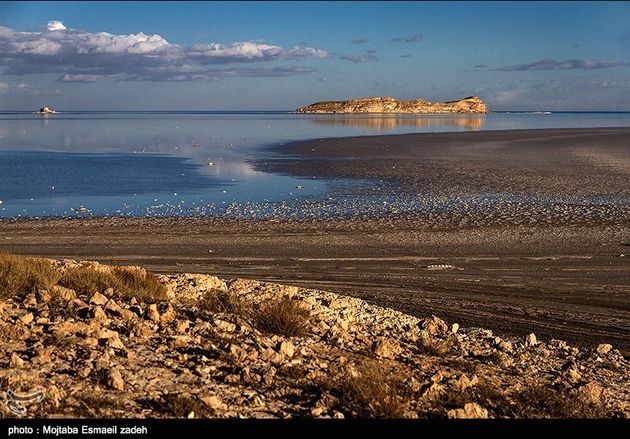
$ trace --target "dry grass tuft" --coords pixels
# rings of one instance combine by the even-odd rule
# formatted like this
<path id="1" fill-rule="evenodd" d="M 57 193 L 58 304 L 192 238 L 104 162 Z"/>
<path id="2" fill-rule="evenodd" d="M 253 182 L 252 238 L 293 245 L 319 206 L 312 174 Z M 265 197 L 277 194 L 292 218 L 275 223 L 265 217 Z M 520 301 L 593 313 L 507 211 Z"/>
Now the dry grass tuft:
<path id="1" fill-rule="evenodd" d="M 469 403 L 476 403 L 480 405 L 500 417 L 505 416 L 513 411 L 514 407 L 514 403 L 508 398 L 507 394 L 503 392 L 498 388 L 486 382 L 483 382 L 463 390 L 448 389 L 450 390 L 443 393 L 432 402 L 428 415 L 431 416 L 444 416 L 448 410 L 460 408 Z"/>
<path id="2" fill-rule="evenodd" d="M 311 318 L 310 312 L 298 301 L 290 299 L 282 299 L 282 300 L 264 304 L 255 309 L 251 312 L 254 323 L 258 329 L 264 332 L 290 337 L 294 337 L 304 336 L 308 331 L 308 325 Z"/>
<path id="3" fill-rule="evenodd" d="M 516 401 L 514 417 L 521 418 L 553 418 L 570 419 L 583 418 L 588 419 L 603 418 L 608 416 L 604 403 L 595 403 L 585 401 L 570 395 L 568 391 L 555 389 L 548 386 L 535 386 L 527 389 L 516 396 Z"/>
<path id="4" fill-rule="evenodd" d="M 134 297 L 146 302 L 153 302 L 167 299 L 167 288 L 159 281 L 155 275 L 147 271 L 134 269 L 130 269 L 123 267 L 116 267 L 113 271 L 114 275 L 122 284 L 121 294 L 125 297 Z"/>
<path id="5" fill-rule="evenodd" d="M 451 391 L 444 394 L 434 402 L 432 409 L 436 413 L 444 413 L 450 409 L 459 408 L 470 402 L 474 402 L 484 407 L 499 418 L 514 418 L 529 419 L 552 418 L 568 419 L 585 418 L 602 418 L 608 416 L 604 404 L 598 404 L 583 401 L 571 395 L 567 389 L 557 389 L 547 385 L 539 385 L 525 389 L 513 394 L 509 394 L 488 383 L 482 383 L 462 391 Z"/>
<path id="6" fill-rule="evenodd" d="M 200 310 L 216 313 L 224 313 L 233 314 L 241 316 L 248 314 L 248 308 L 246 304 L 235 295 L 225 291 L 219 290 L 213 290 L 206 293 L 199 301 L 198 306 Z"/>
<path id="7" fill-rule="evenodd" d="M 212 415 L 211 410 L 202 402 L 192 395 L 178 394 L 168 394 L 163 396 L 164 403 L 163 405 L 167 412 L 174 417 L 179 418 L 186 418 L 192 415 L 193 417 L 200 418 L 206 418 Z"/>
<path id="8" fill-rule="evenodd" d="M 78 293 L 88 295 L 97 292 L 103 292 L 109 288 L 113 288 L 115 291 L 119 291 L 123 286 L 119 279 L 111 273 L 97 270 L 89 267 L 77 267 L 66 270 L 59 281 L 59 285 L 72 289 Z"/>
<path id="9" fill-rule="evenodd" d="M 402 418 L 409 403 L 410 396 L 408 391 L 403 384 L 391 375 L 387 375 L 377 361 L 370 361 L 358 366 L 356 375 L 346 374 L 337 386 L 339 394 L 340 410 L 346 413 L 362 418 Z"/>
<path id="10" fill-rule="evenodd" d="M 55 270 L 49 262 L 41 259 L 24 257 L 0 252 L 0 298 L 15 297 L 19 298 L 42 289 L 48 290 L 57 285 L 72 289 L 78 293 L 88 295 L 97 292 L 102 293 L 111 288 L 122 297 L 135 297 L 142 301 L 149 302 L 167 299 L 167 291 L 165 286 L 151 273 L 135 268 L 117 267 L 110 271 L 102 271 L 89 267 L 80 267 L 70 268 L 62 274 Z"/>
<path id="11" fill-rule="evenodd" d="M 0 253 L 0 298 L 23 297 L 40 289 L 49 289 L 58 282 L 59 274 L 52 267 L 50 263 L 44 260 L 40 259 L 24 257 L 5 253 Z"/>

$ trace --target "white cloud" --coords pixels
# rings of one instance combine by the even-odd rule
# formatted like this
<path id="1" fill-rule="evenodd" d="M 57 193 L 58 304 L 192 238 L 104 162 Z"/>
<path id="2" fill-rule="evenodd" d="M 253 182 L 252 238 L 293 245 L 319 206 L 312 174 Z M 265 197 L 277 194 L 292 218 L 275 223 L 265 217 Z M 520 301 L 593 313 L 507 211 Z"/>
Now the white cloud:
<path id="1" fill-rule="evenodd" d="M 374 61 L 378 61 L 378 59 L 375 55 L 368 53 L 369 54 L 361 55 L 342 55 L 341 54 L 340 59 L 352 62 L 356 64 L 364 63 Z"/>
<path id="2" fill-rule="evenodd" d="M 208 60 L 214 60 L 231 62 L 236 61 L 262 61 L 276 59 L 290 59 L 310 57 L 319 58 L 324 58 L 328 56 L 327 52 L 323 50 L 306 47 L 295 47 L 291 49 L 286 49 L 276 45 L 254 42 L 237 42 L 227 45 L 219 44 L 215 43 L 211 44 L 197 44 L 191 47 L 188 53 L 191 56 L 202 58 Z"/>
<path id="3" fill-rule="evenodd" d="M 328 53 L 322 49 L 303 47 L 284 48 L 280 46 L 261 42 L 248 42 L 197 44 L 187 48 L 171 43 L 159 35 L 148 35 L 143 33 L 119 35 L 102 32 L 94 33 L 68 28 L 61 21 L 50 21 L 44 30 L 39 32 L 19 32 L 0 25 L 0 69 L 4 69 L 4 74 L 23 75 L 42 73 L 58 73 L 60 82 L 90 82 L 106 77 L 122 80 L 190 80 L 211 79 L 228 76 L 225 70 L 218 71 L 207 66 L 214 64 L 243 63 L 328 57 Z M 305 74 L 315 70 L 294 66 L 279 68 L 233 70 L 233 76 Z"/>
<path id="4" fill-rule="evenodd" d="M 13 84 L 6 82 L 0 80 L 0 95 L 21 96 L 39 96 L 43 94 L 37 89 L 25 83 L 21 83 Z"/>
<path id="5" fill-rule="evenodd" d="M 65 74 L 58 78 L 58 81 L 63 82 L 86 82 L 84 83 L 94 82 L 101 78 L 101 76 L 97 75 L 72 74 Z"/>
<path id="6" fill-rule="evenodd" d="M 66 30 L 66 26 L 60 21 L 49 21 L 47 24 L 47 30 L 50 31 L 61 31 Z"/>
<path id="7" fill-rule="evenodd" d="M 495 84 L 483 87 L 477 87 L 467 90 L 458 89 L 453 92 L 471 92 L 485 100 L 491 110 L 609 110 L 626 109 L 630 96 L 630 77 L 625 77 L 613 79 L 600 76 L 589 77 L 571 76 L 555 79 L 523 80 L 517 82 L 500 85 Z"/>
<path id="8" fill-rule="evenodd" d="M 630 66 L 630 63 L 616 60 L 581 59 L 572 59 L 563 61 L 559 61 L 549 58 L 545 58 L 532 63 L 526 64 L 509 65 L 493 70 L 500 71 L 530 71 L 553 70 L 569 70 L 574 69 L 591 70 L 604 69 L 618 67 L 626 67 Z"/>

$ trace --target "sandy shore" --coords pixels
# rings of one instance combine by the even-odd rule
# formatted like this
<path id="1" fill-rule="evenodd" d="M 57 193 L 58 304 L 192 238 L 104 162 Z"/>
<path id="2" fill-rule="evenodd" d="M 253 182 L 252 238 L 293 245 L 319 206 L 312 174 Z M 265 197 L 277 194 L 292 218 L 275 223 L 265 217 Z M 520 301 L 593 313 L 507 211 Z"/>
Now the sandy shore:
<path id="1" fill-rule="evenodd" d="M 381 136 L 310 141 L 281 147 L 286 159 L 257 163 L 260 168 L 304 177 L 370 179 L 358 185 L 334 185 L 330 196 L 379 193 L 393 198 L 391 213 L 372 219 L 353 218 L 314 221 L 195 219 L 137 219 L 121 218 L 6 221 L 0 222 L 0 249 L 23 254 L 140 264 L 161 272 L 199 272 L 272 281 L 343 293 L 418 316 L 434 314 L 451 321 L 493 329 L 499 333 L 521 335 L 534 332 L 542 338 L 561 338 L 580 344 L 611 343 L 627 354 L 630 350 L 630 258 L 619 255 L 630 254 L 630 162 L 629 129 L 550 130 Z M 407 197 L 427 202 L 416 212 L 396 212 L 396 201 Z"/>

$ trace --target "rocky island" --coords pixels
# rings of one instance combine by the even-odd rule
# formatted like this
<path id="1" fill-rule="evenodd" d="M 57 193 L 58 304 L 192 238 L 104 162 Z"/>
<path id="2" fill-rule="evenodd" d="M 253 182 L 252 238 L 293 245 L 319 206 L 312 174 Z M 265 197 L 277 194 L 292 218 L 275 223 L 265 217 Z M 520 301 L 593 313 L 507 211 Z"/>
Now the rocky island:
<path id="1" fill-rule="evenodd" d="M 58 114 L 58 111 L 55 110 L 48 107 L 49 106 L 44 106 L 38 111 L 34 113 L 44 115 L 53 114 Z"/>
<path id="2" fill-rule="evenodd" d="M 297 109 L 297 113 L 402 113 L 425 114 L 450 114 L 454 113 L 473 114 L 481 114 L 489 112 L 486 105 L 478 96 L 471 96 L 459 100 L 444 102 L 432 102 L 422 99 L 404 100 L 400 100 L 390 97 L 374 97 L 341 101 L 326 101 L 318 102 Z"/>

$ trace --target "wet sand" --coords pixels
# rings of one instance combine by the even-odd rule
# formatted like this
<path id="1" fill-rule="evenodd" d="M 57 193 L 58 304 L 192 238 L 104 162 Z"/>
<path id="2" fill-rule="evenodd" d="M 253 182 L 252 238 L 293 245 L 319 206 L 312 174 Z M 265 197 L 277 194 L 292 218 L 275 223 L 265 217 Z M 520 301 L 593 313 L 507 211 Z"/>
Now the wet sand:
<path id="1" fill-rule="evenodd" d="M 311 178 L 362 178 L 363 183 L 332 185 L 331 199 L 348 195 L 390 197 L 390 211 L 381 209 L 374 217 L 302 221 L 282 219 L 266 220 L 114 218 L 1 221 L 0 226 L 0 249 L 33 255 L 99 260 L 103 262 L 140 263 L 160 272 L 205 272 L 223 276 L 267 280 L 340 292 L 423 317 L 432 313 L 453 322 L 486 327 L 507 335 L 534 332 L 541 338 L 558 338 L 584 344 L 610 342 L 630 354 L 630 140 L 630 129 L 550 130 L 403 135 L 317 140 L 275 148 L 285 159 L 256 163 L 263 169 Z M 399 211 L 395 203 L 412 198 L 424 208 L 416 211 Z"/>

